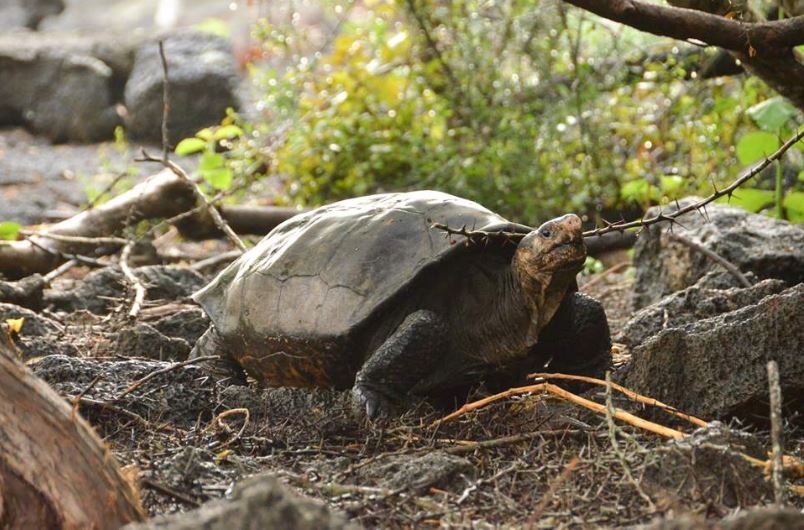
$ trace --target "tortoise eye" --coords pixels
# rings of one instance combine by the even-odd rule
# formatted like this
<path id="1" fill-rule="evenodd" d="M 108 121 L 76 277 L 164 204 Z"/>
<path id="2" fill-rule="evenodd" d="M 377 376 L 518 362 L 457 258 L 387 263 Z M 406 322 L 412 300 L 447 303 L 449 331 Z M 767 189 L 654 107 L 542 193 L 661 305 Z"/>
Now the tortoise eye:
<path id="1" fill-rule="evenodd" d="M 541 228 L 539 231 L 540 236 L 544 238 L 548 239 L 553 236 L 552 235 L 552 231 L 548 228 Z"/>

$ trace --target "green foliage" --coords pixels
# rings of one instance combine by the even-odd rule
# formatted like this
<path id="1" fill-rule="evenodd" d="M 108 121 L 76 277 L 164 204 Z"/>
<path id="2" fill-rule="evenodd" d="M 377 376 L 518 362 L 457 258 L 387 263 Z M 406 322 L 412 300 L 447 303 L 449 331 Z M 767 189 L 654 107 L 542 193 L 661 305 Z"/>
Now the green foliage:
<path id="1" fill-rule="evenodd" d="M 16 240 L 21 229 L 21 225 L 17 223 L 8 221 L 3 221 L 5 222 L 0 222 L 0 240 Z"/>
<path id="2" fill-rule="evenodd" d="M 226 155 L 218 151 L 228 152 L 232 145 L 231 141 L 244 135 L 244 129 L 234 124 L 235 118 L 230 110 L 220 126 L 205 128 L 196 133 L 195 137 L 182 139 L 175 147 L 175 153 L 181 156 L 200 155 L 197 171 L 198 175 L 210 186 L 212 190 L 221 191 L 229 190 L 232 186 L 234 178 L 234 171 L 231 164 Z"/>
<path id="3" fill-rule="evenodd" d="M 670 201 L 688 193 L 711 193 L 711 186 L 731 181 L 741 166 L 748 165 L 776 150 L 781 132 L 801 118 L 798 112 L 755 79 L 702 81 L 688 79 L 690 70 L 700 59 L 680 44 L 623 27 L 616 32 L 586 12 L 529 0 L 456 0 L 452 2 L 375 0 L 362 4 L 350 15 L 351 2 L 328 3 L 331 26 L 339 29 L 322 47 L 304 47 L 310 36 L 294 24 L 260 26 L 256 33 L 274 64 L 290 65 L 259 70 L 261 97 L 258 106 L 265 110 L 265 123 L 243 124 L 220 160 L 220 146 L 203 134 L 183 148 L 204 154 L 202 173 L 214 188 L 267 174 L 282 181 L 270 189 L 289 204 L 314 205 L 360 194 L 406 189 L 439 189 L 473 199 L 511 218 L 531 224 L 569 210 L 589 213 L 636 204 L 641 207 Z M 747 193 L 746 206 L 756 209 L 761 194 Z M 221 161 L 233 174 L 221 173 Z"/>

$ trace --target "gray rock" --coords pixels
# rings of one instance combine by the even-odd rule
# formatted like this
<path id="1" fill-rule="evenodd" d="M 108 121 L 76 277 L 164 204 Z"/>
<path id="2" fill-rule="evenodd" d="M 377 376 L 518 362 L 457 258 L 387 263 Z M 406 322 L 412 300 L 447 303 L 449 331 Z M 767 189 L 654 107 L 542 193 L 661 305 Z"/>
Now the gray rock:
<path id="1" fill-rule="evenodd" d="M 87 142 L 112 137 L 114 127 L 121 122 L 116 110 L 114 88 L 115 72 L 108 64 L 91 53 L 91 44 L 80 40 L 62 42 L 53 36 L 43 37 L 31 32 L 13 32 L 0 37 L 0 78 L 4 79 L 0 86 L 0 125 L 22 125 L 56 142 L 70 141 Z"/>
<path id="2" fill-rule="evenodd" d="M 779 362 L 782 391 L 789 412 L 800 411 L 804 394 L 804 317 L 804 284 L 799 284 L 778 294 L 764 297 L 758 302 L 740 309 L 664 330 L 633 349 L 631 363 L 620 377 L 626 386 L 692 414 L 709 419 L 736 416 L 750 421 L 767 417 L 767 387 L 766 364 L 770 359 Z M 747 297 L 775 284 L 767 282 L 744 292 Z M 799 415 L 790 419 L 800 422 L 803 418 Z"/>
<path id="3" fill-rule="evenodd" d="M 192 136 L 201 128 L 219 123 L 228 107 L 238 108 L 236 92 L 238 83 L 236 64 L 230 43 L 224 39 L 210 34 L 193 31 L 182 31 L 165 38 L 164 50 L 169 67 L 170 101 L 169 127 L 171 144 L 183 138 Z M 137 53 L 133 70 L 125 88 L 125 104 L 128 112 L 127 127 L 132 136 L 159 141 L 161 137 L 163 71 L 157 43 L 150 41 L 142 45 Z"/>
<path id="4" fill-rule="evenodd" d="M 189 344 L 194 344 L 198 339 L 206 330 L 209 325 L 209 319 L 205 312 L 199 306 L 181 310 L 173 314 L 164 317 L 153 323 L 153 327 L 161 333 L 169 337 L 184 339 Z"/>
<path id="5" fill-rule="evenodd" d="M 772 485 L 764 478 L 763 469 L 748 462 L 742 455 L 764 460 L 762 444 L 751 435 L 724 428 L 721 424 L 715 423 L 707 427 L 693 432 L 690 436 L 681 440 L 671 441 L 656 450 L 647 464 L 642 479 L 645 490 L 654 495 L 682 498 L 696 502 L 700 501 L 717 506 L 733 507 L 754 505 L 773 499 Z"/>
<path id="6" fill-rule="evenodd" d="M 385 457 L 362 468 L 358 472 L 361 484 L 367 480 L 378 483 L 382 487 L 393 490 L 401 489 L 421 493 L 431 487 L 435 487 L 446 490 L 459 491 L 464 488 L 475 478 L 476 471 L 473 465 L 466 459 L 439 451 L 434 451 L 421 456 L 415 457 L 408 455 L 396 455 Z"/>
<path id="7" fill-rule="evenodd" d="M 187 359 L 191 348 L 190 344 L 182 338 L 167 337 L 149 325 L 139 322 L 133 326 L 125 328 L 116 334 L 116 338 L 114 351 L 118 355 L 129 357 L 142 357 L 161 361 L 166 360 L 181 361 Z"/>
<path id="8" fill-rule="evenodd" d="M 751 271 L 759 278 L 778 278 L 792 285 L 804 281 L 804 227 L 721 204 L 713 204 L 706 207 L 706 218 L 694 212 L 682 216 L 679 221 L 686 229 L 676 226 L 676 233 L 701 244 L 734 264 L 743 272 Z M 641 234 L 635 246 L 636 281 L 634 287 L 635 308 L 641 308 L 657 301 L 666 295 L 693 285 L 708 271 L 722 269 L 704 255 L 667 237 L 665 224 L 650 226 Z M 688 198 L 679 202 L 682 207 L 698 199 Z M 653 208 L 647 216 L 657 213 Z"/>
<path id="9" fill-rule="evenodd" d="M 343 515 L 333 512 L 322 503 L 301 496 L 282 484 L 275 478 L 269 475 L 258 475 L 241 481 L 234 489 L 231 498 L 209 502 L 196 510 L 186 513 L 157 517 L 145 523 L 128 525 L 122 528 L 126 530 L 155 530 L 159 529 L 182 530 L 200 529 L 207 530 L 243 530 L 260 529 L 311 530 L 359 528 L 355 525 L 349 524 Z"/>
<path id="10" fill-rule="evenodd" d="M 734 515 L 720 520 L 706 520 L 702 515 L 684 514 L 677 516 L 672 514 L 654 521 L 649 524 L 634 527 L 635 530 L 804 530 L 804 514 L 793 508 L 782 508 L 771 506 L 750 509 L 746 511 L 741 511 Z"/>
<path id="11" fill-rule="evenodd" d="M 0 0 L 0 31 L 4 31 L 15 28 L 25 28 L 36 29 L 45 17 L 57 14 L 63 11 L 65 7 L 64 0 Z"/>
<path id="12" fill-rule="evenodd" d="M 709 273 L 693 286 L 665 297 L 658 302 L 640 310 L 624 325 L 620 341 L 631 347 L 638 346 L 665 329 L 682 328 L 703 319 L 709 318 L 757 303 L 766 296 L 779 293 L 785 289 L 786 285 L 782 280 L 765 280 L 749 288 L 732 287 L 728 288 L 711 288 L 710 285 L 723 285 L 717 277 L 723 275 Z"/>

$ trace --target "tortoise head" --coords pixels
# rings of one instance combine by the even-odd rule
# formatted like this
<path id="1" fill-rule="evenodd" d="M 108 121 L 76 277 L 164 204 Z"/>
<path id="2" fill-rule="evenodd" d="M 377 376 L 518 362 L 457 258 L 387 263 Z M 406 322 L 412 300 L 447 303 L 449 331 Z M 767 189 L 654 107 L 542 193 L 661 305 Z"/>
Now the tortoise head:
<path id="1" fill-rule="evenodd" d="M 523 238 L 519 244 L 512 262 L 515 276 L 531 310 L 532 329 L 528 333 L 534 341 L 539 332 L 552 318 L 578 272 L 582 269 L 586 256 L 586 248 L 583 241 L 581 220 L 577 215 L 568 214 L 546 222 Z"/>

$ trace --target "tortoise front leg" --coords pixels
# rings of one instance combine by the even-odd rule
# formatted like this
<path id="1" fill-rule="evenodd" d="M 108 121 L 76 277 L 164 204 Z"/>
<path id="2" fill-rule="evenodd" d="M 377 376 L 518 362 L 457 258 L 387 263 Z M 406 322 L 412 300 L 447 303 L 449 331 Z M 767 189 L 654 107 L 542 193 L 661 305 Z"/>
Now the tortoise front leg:
<path id="1" fill-rule="evenodd" d="M 431 311 L 419 310 L 407 316 L 395 331 L 371 355 L 357 374 L 352 392 L 353 401 L 357 411 L 365 409 L 365 414 L 371 419 L 391 413 L 395 403 L 400 402 L 411 389 L 435 368 L 444 351 L 446 344 L 446 326 L 440 317 Z"/>

